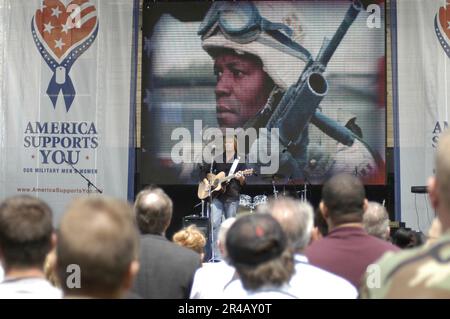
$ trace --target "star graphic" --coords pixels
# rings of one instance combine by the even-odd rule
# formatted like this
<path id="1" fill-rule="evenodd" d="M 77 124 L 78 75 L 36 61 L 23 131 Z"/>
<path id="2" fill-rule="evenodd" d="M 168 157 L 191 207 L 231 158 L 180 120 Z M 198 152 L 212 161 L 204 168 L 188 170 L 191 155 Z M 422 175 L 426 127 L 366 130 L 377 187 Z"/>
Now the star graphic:
<path id="1" fill-rule="evenodd" d="M 62 47 L 66 44 L 62 42 L 62 38 L 58 39 L 60 40 L 55 40 L 55 48 L 60 48 L 58 49 L 62 50 Z"/>
<path id="2" fill-rule="evenodd" d="M 52 25 L 50 21 L 48 24 L 45 24 L 44 22 L 44 32 L 49 32 L 47 33 L 51 34 L 52 29 L 56 28 L 53 26 Z"/>
<path id="3" fill-rule="evenodd" d="M 58 16 L 62 13 L 59 9 L 59 7 L 55 7 L 57 8 L 51 8 L 52 12 L 51 16 L 56 16 L 58 18 L 60 17 Z"/>
<path id="4" fill-rule="evenodd" d="M 62 24 L 61 26 L 62 28 L 62 32 L 66 33 L 66 35 L 71 28 L 69 21 L 67 21 L 66 24 Z"/>

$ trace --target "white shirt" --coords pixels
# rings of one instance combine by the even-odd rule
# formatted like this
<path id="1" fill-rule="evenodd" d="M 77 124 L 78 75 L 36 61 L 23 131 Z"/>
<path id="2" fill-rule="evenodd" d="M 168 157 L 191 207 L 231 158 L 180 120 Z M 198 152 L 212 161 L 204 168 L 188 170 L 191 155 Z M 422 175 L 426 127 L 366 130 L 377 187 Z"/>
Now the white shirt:
<path id="1" fill-rule="evenodd" d="M 357 289 L 349 282 L 345 279 L 315 266 L 311 265 L 308 261 L 307 257 L 303 255 L 297 254 L 294 255 L 295 267 L 295 273 L 292 277 L 290 283 L 290 292 L 302 299 L 356 299 L 358 295 Z"/>
<path id="2" fill-rule="evenodd" d="M 25 278 L 11 279 L 5 278 L 3 282 L 0 285 L 0 299 L 62 299 L 62 291 L 54 287 L 44 278 L 31 277 L 29 278 Z"/>
<path id="3" fill-rule="evenodd" d="M 221 261 L 217 263 L 204 263 L 202 267 L 197 270 L 195 274 L 191 291 L 190 299 L 218 299 L 222 298 L 224 288 L 232 281 L 235 274 L 235 269 L 224 261 Z"/>
<path id="4" fill-rule="evenodd" d="M 222 298 L 225 299 L 299 299 L 290 292 L 290 288 L 288 284 L 286 284 L 280 287 L 276 287 L 270 285 L 262 287 L 256 290 L 245 290 L 242 285 L 242 282 L 238 279 L 234 279 L 227 287 L 224 291 Z"/>
<path id="5" fill-rule="evenodd" d="M 358 295 L 356 288 L 348 281 L 336 275 L 312 265 L 308 261 L 305 255 L 294 254 L 295 266 L 295 272 L 288 285 L 281 288 L 273 288 L 270 292 L 267 288 L 254 292 L 246 291 L 243 287 L 240 279 L 235 279 L 224 291 L 222 298 L 226 299 L 233 298 L 241 299 L 242 298 L 274 298 L 289 299 L 295 297 L 301 299 L 356 299 Z"/>
<path id="6" fill-rule="evenodd" d="M 3 281 L 4 277 L 4 271 L 2 266 L 0 263 L 0 283 Z"/>

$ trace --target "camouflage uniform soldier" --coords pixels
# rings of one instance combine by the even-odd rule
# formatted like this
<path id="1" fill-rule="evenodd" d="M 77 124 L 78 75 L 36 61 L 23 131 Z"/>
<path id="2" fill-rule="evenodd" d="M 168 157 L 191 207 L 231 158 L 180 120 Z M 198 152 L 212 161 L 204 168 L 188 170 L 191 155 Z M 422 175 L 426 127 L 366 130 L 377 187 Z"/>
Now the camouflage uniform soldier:
<path id="1" fill-rule="evenodd" d="M 394 254 L 389 253 L 382 257 L 373 267 L 369 267 L 366 274 L 364 284 L 361 290 L 361 297 L 366 298 L 450 298 L 450 169 L 450 133 L 446 132 L 440 139 L 436 154 L 436 176 L 429 179 L 428 188 L 431 204 L 436 211 L 442 227 L 442 235 L 435 241 L 429 245 L 404 251 Z"/>

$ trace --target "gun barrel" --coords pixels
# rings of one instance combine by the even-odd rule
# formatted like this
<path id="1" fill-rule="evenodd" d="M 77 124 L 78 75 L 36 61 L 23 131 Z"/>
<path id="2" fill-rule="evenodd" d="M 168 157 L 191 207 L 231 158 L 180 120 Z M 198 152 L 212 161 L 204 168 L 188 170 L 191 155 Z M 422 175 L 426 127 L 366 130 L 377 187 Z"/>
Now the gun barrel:
<path id="1" fill-rule="evenodd" d="M 281 142 L 286 146 L 299 142 L 302 136 L 303 131 L 310 121 L 326 134 L 345 145 L 351 146 L 354 141 L 354 137 L 351 131 L 331 119 L 316 111 L 321 101 L 326 95 L 328 91 L 328 85 L 327 81 L 322 74 L 331 58 L 347 32 L 359 13 L 363 8 L 360 1 L 353 0 L 353 4 L 348 9 L 345 16 L 338 29 L 330 41 L 326 38 L 316 60 L 317 61 L 310 61 L 300 76 L 296 84 L 291 86 L 286 92 L 268 121 L 266 126 L 268 129 L 275 128 L 279 128 L 279 137 Z"/>
<path id="2" fill-rule="evenodd" d="M 338 29 L 331 40 L 329 42 L 325 49 L 321 53 L 316 60 L 325 68 L 342 40 L 348 30 L 353 23 L 362 8 L 360 4 L 353 3 L 347 11 L 345 16 Z"/>
<path id="3" fill-rule="evenodd" d="M 311 119 L 311 123 L 313 124 L 326 134 L 333 138 L 339 142 L 344 145 L 351 146 L 353 145 L 355 137 L 351 131 L 345 127 L 341 125 L 335 121 L 319 112 L 316 112 Z"/>
<path id="4" fill-rule="evenodd" d="M 283 116 L 276 122 L 275 127 L 279 128 L 281 142 L 288 145 L 297 141 L 301 135 L 304 129 L 308 124 L 311 118 L 315 113 L 317 108 L 321 101 L 326 95 L 328 91 L 328 83 L 321 73 L 311 73 L 303 84 L 293 95 L 285 109 Z"/>

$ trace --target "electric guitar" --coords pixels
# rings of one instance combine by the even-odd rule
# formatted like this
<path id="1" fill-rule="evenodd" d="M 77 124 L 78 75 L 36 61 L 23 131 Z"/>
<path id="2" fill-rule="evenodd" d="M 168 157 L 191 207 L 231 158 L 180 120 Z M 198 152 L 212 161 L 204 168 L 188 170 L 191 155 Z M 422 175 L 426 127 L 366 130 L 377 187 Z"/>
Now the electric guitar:
<path id="1" fill-rule="evenodd" d="M 216 175 L 209 173 L 207 175 L 199 184 L 198 191 L 198 197 L 202 200 L 208 198 L 210 193 L 212 195 L 216 193 L 221 191 L 225 191 L 226 187 L 226 183 L 233 179 L 237 177 L 244 176 L 248 176 L 253 174 L 253 169 L 247 169 L 245 170 L 236 172 L 236 173 L 226 176 L 225 172 L 221 172 Z"/>

